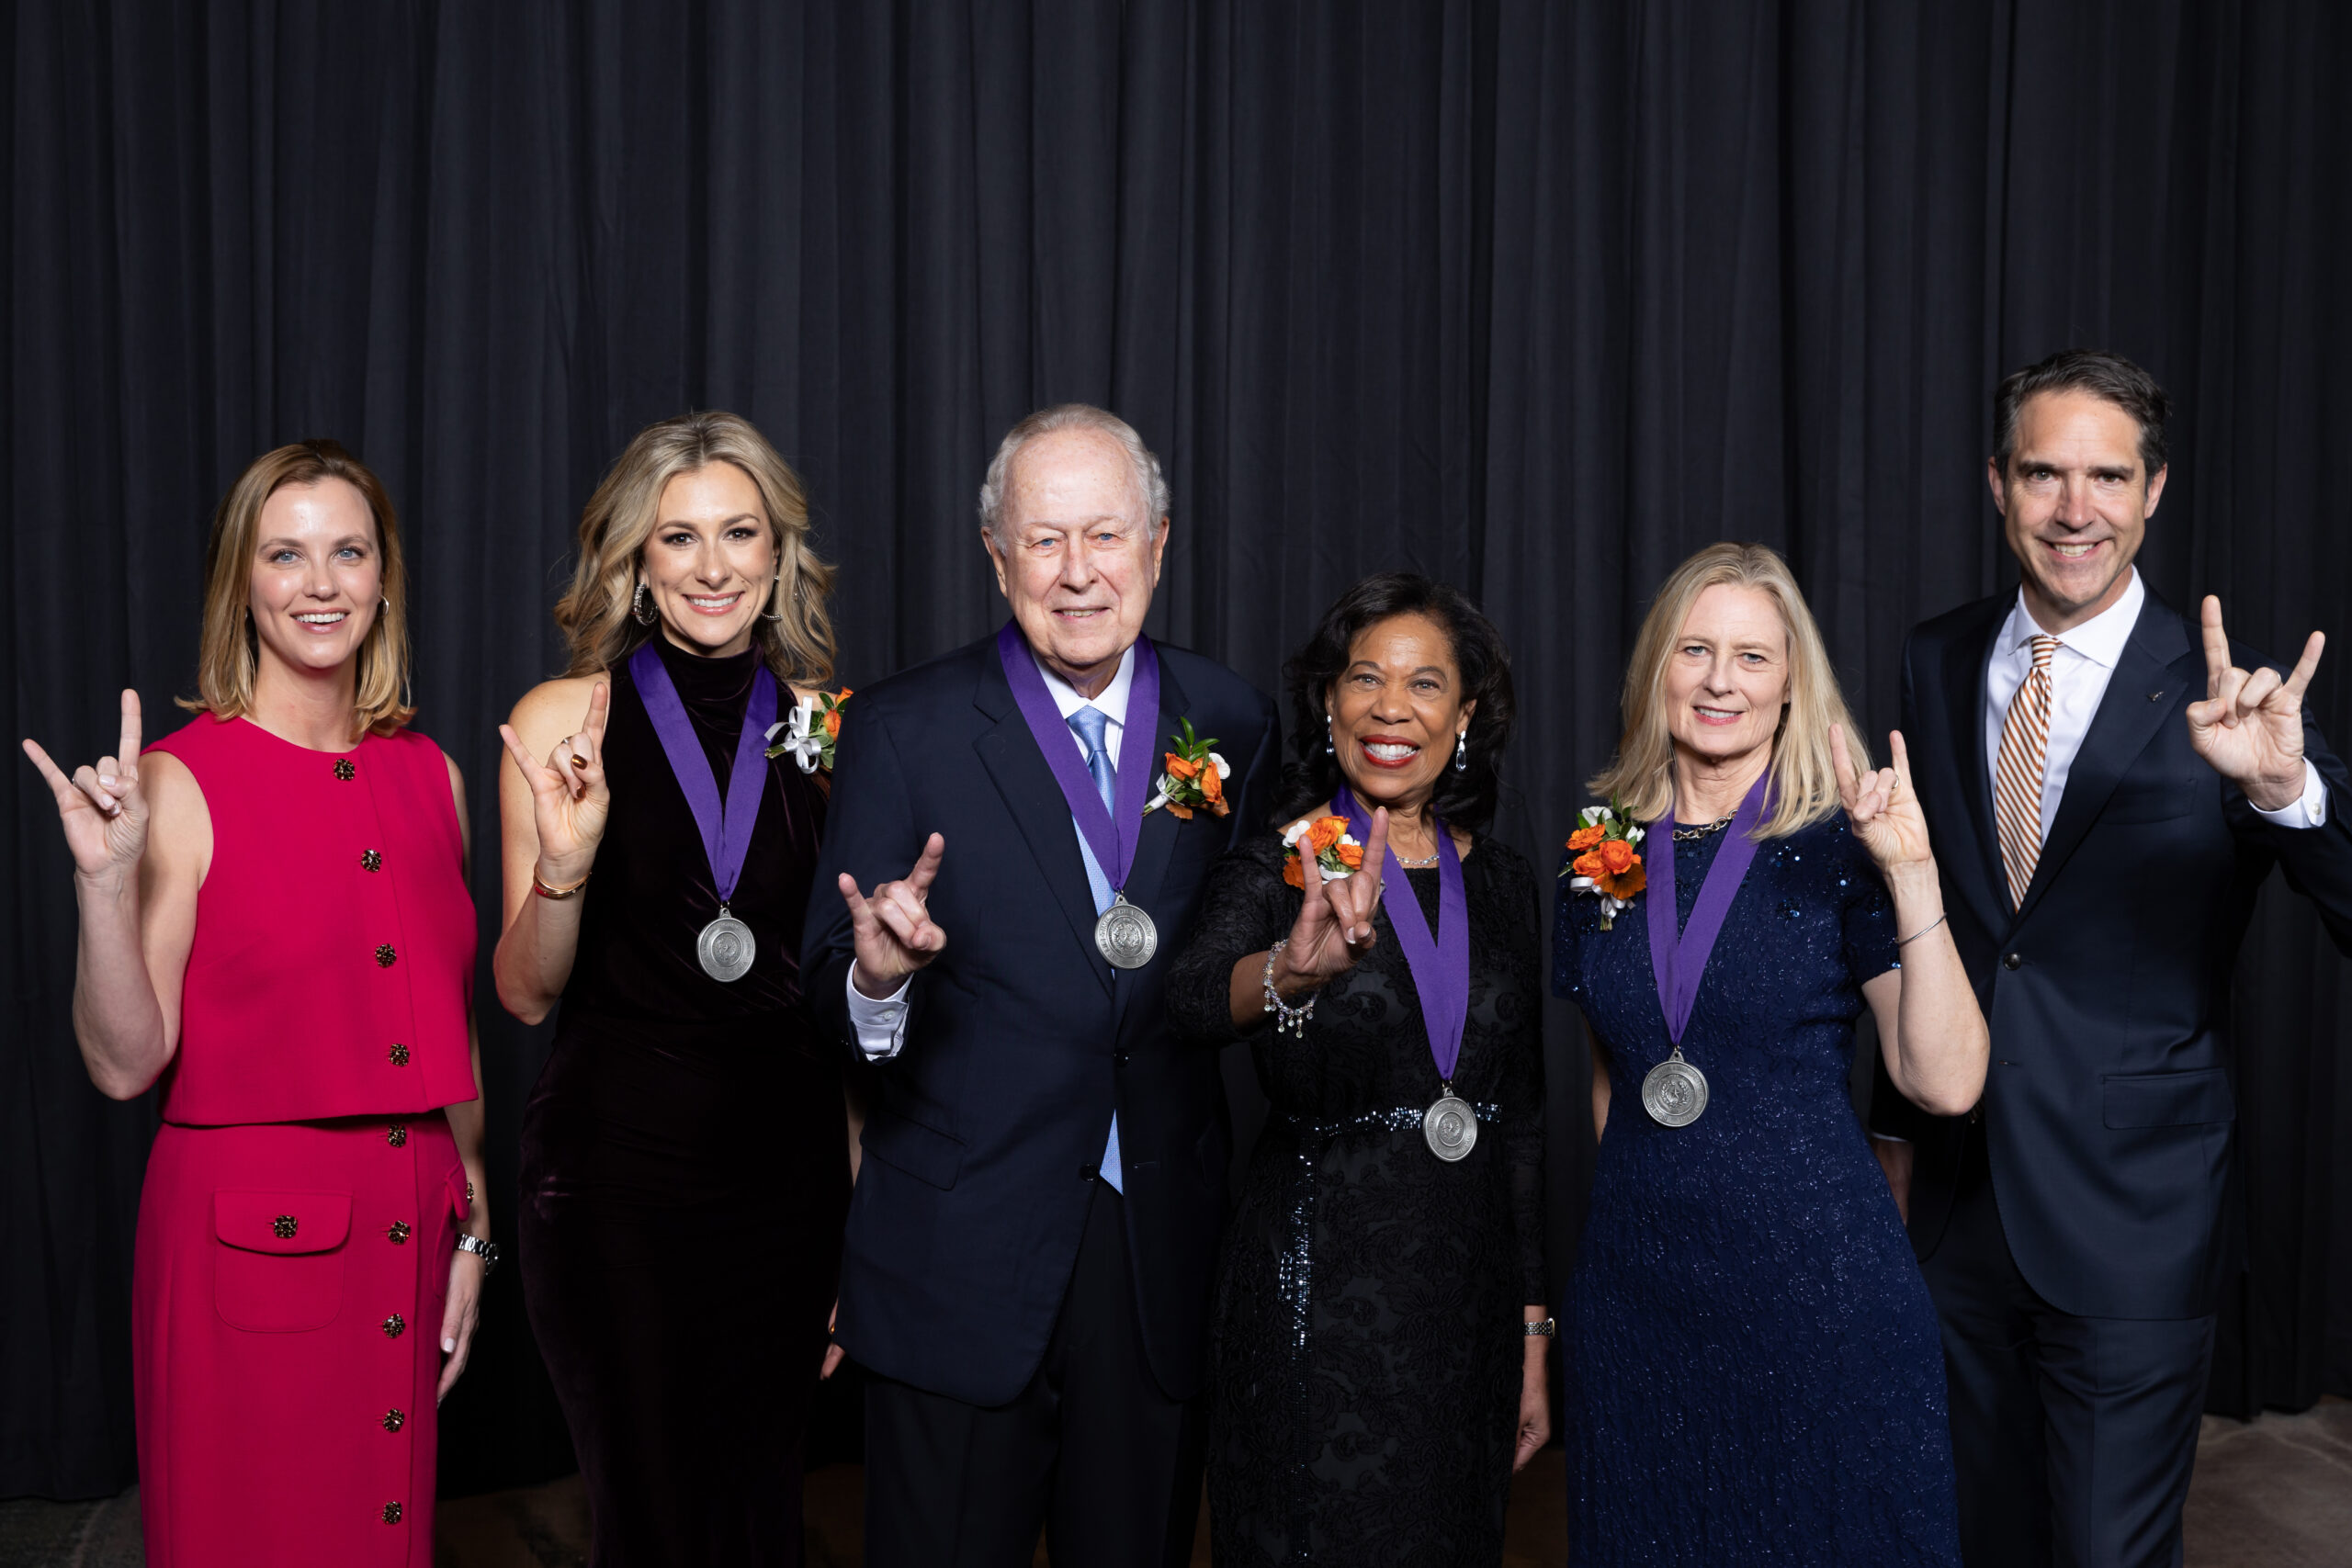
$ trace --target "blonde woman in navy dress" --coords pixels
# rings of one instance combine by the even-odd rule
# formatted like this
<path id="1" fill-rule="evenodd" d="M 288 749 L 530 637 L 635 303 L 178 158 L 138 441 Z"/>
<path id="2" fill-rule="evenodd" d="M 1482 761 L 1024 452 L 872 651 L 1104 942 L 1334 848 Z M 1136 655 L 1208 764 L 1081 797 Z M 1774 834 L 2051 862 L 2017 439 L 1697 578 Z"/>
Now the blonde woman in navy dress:
<path id="1" fill-rule="evenodd" d="M 1641 826 L 1645 888 L 1607 879 L 1581 834 L 1562 870 L 1555 931 L 1555 990 L 1578 1003 L 1594 1035 L 1595 1189 L 1562 1324 L 1572 1559 L 1578 1568 L 1713 1568 L 1730 1563 L 1958 1567 L 1956 1508 L 1939 1329 L 1887 1186 L 1847 1097 L 1856 1019 L 1869 1008 L 1895 1086 L 1931 1111 L 1964 1113 L 1982 1092 L 1987 1032 L 1943 919 L 1939 880 L 1898 732 L 1890 769 L 1870 771 L 1814 622 L 1785 564 L 1768 547 L 1723 544 L 1700 551 L 1667 579 L 1639 635 L 1625 682 L 1620 752 L 1590 788 Z"/>

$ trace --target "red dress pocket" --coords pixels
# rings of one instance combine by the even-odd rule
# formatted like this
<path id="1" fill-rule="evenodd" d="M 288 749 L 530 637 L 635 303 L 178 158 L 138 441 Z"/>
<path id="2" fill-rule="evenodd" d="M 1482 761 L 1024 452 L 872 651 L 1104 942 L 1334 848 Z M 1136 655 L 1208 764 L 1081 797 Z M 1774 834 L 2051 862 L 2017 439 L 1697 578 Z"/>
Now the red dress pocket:
<path id="1" fill-rule="evenodd" d="M 340 1308 L 351 1202 L 348 1191 L 300 1191 L 278 1190 L 216 1190 L 213 1209 L 216 1252 L 215 1304 L 220 1319 L 235 1327 L 254 1332 L 301 1332 L 320 1328 L 334 1321 Z"/>

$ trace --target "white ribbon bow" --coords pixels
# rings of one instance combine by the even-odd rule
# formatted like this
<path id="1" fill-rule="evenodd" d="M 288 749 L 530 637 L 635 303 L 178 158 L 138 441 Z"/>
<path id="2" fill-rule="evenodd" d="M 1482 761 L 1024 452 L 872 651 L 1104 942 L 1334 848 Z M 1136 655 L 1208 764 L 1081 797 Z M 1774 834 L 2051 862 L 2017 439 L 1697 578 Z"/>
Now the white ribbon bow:
<path id="1" fill-rule="evenodd" d="M 804 699 L 792 711 L 788 718 L 771 725 L 764 737 L 771 747 L 777 744 L 776 738 L 779 731 L 788 731 L 782 744 L 783 750 L 794 757 L 804 773 L 813 774 L 819 768 L 824 740 L 815 702 Z"/>

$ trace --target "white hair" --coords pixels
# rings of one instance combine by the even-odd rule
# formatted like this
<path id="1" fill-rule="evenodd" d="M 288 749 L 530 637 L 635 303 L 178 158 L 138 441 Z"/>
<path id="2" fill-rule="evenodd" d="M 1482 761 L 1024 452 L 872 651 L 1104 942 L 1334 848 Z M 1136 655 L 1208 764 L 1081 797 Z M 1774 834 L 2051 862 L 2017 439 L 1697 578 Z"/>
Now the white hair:
<path id="1" fill-rule="evenodd" d="M 1137 493 L 1148 504 L 1149 531 L 1156 536 L 1170 513 L 1172 499 L 1159 461 L 1132 426 L 1114 413 L 1091 405 L 1072 402 L 1036 411 L 1020 421 L 1006 434 L 989 466 L 979 493 L 979 513 L 984 529 L 1001 542 L 1006 483 L 1014 457 L 1033 440 L 1064 430 L 1089 430 L 1107 435 L 1120 445 L 1132 467 Z"/>

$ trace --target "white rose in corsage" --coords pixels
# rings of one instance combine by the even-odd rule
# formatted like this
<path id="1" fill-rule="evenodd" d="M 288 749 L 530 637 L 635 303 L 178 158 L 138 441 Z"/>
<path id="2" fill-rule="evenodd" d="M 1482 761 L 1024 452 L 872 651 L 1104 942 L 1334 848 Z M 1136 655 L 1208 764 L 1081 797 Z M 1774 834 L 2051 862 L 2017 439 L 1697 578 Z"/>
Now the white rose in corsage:
<path id="1" fill-rule="evenodd" d="M 1159 779 L 1155 793 L 1143 808 L 1145 816 L 1164 806 L 1174 818 L 1189 820 L 1197 809 L 1221 818 L 1229 814 L 1230 807 L 1224 795 L 1223 783 L 1231 772 L 1227 761 L 1213 750 L 1217 740 L 1197 739 L 1188 718 L 1182 720 L 1182 734 L 1170 737 L 1177 749 L 1164 753 L 1166 768 Z"/>
<path id="2" fill-rule="evenodd" d="M 1364 849 L 1348 830 L 1349 819 L 1333 814 L 1310 820 L 1303 819 L 1285 829 L 1283 840 L 1285 849 L 1283 877 L 1287 884 L 1305 890 L 1305 879 L 1300 859 L 1302 842 L 1314 853 L 1323 881 L 1343 880 L 1361 868 Z"/>
<path id="3" fill-rule="evenodd" d="M 790 752 L 805 774 L 831 770 L 841 725 L 841 706 L 853 694 L 845 687 L 837 694 L 820 693 L 801 701 L 786 719 L 768 728 L 765 756 L 772 759 Z"/>
<path id="4" fill-rule="evenodd" d="M 1626 821 L 1613 800 L 1609 806 L 1586 807 L 1579 814 L 1579 825 L 1566 843 L 1572 858 L 1559 874 L 1572 877 L 1571 887 L 1574 892 L 1592 894 L 1600 900 L 1600 930 L 1611 930 L 1614 919 L 1646 886 L 1642 858 L 1633 848 L 1645 837 L 1643 826 Z"/>

